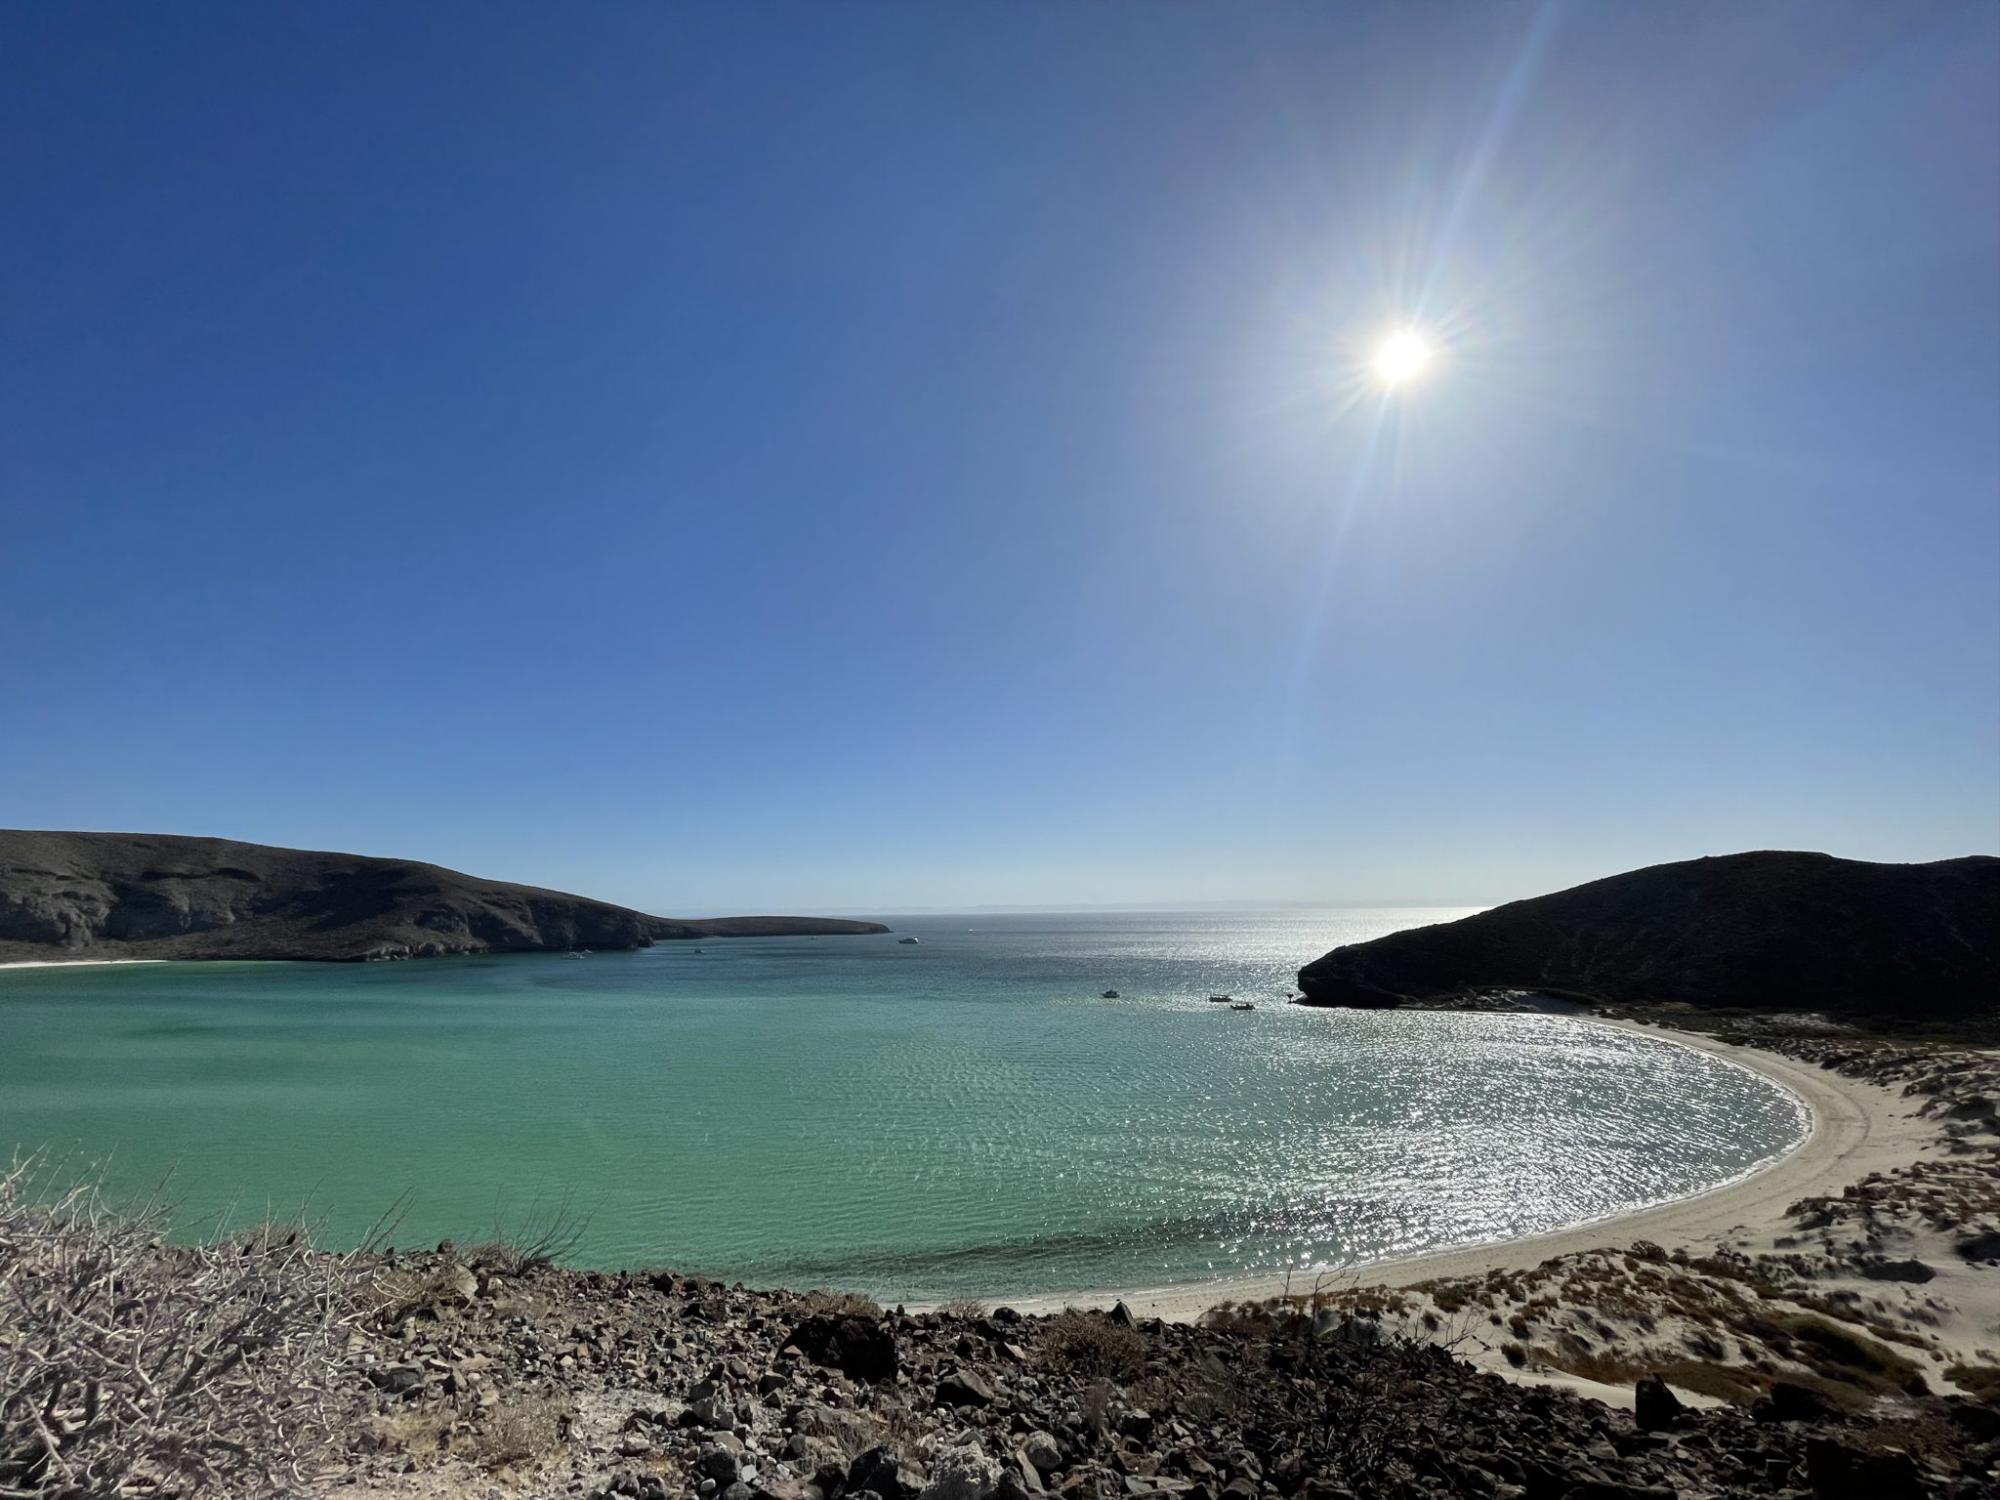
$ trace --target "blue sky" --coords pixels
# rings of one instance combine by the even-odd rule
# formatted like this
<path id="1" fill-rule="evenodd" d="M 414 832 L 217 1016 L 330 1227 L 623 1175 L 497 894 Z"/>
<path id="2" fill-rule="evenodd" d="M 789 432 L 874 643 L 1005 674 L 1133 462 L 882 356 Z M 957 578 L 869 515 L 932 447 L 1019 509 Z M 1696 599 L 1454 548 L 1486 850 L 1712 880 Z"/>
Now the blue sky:
<path id="1" fill-rule="evenodd" d="M 671 911 L 1220 900 L 1503 899 L 1658 860 L 1765 845 L 1921 860 L 2000 847 L 2000 7 L 1802 5 L 9 5 L 0 28 L 0 825 L 177 831 L 419 857 Z M 1369 350 L 1405 322 L 1440 347 L 1423 378 L 1391 394 L 1367 376 Z"/>

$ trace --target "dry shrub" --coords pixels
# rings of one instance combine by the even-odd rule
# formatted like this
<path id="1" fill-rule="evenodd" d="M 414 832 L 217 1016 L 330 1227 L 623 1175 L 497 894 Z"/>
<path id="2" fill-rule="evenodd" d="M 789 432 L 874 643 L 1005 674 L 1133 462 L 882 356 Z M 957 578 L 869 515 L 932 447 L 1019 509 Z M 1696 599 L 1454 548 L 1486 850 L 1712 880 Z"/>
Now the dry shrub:
<path id="1" fill-rule="evenodd" d="M 1130 1380 L 1142 1373 L 1148 1351 L 1147 1339 L 1135 1329 L 1119 1324 L 1098 1313 L 1069 1310 L 1050 1320 L 1044 1340 L 1045 1359 L 1056 1368 L 1074 1374 Z"/>
<path id="2" fill-rule="evenodd" d="M 936 1310 L 946 1317 L 965 1320 L 975 1320 L 986 1316 L 988 1309 L 985 1303 L 975 1299 L 956 1299 L 942 1303 Z"/>
<path id="3" fill-rule="evenodd" d="M 1781 1329 L 1794 1343 L 1791 1354 L 1826 1378 L 1845 1381 L 1870 1389 L 1890 1391 L 1907 1389 L 1921 1374 L 1914 1363 L 1883 1344 L 1818 1316 L 1806 1314 L 1781 1318 Z"/>
<path id="4" fill-rule="evenodd" d="M 468 1455 L 476 1463 L 492 1468 L 539 1459 L 555 1451 L 565 1437 L 573 1415 L 570 1407 L 550 1396 L 518 1398 L 497 1404 L 471 1442 Z"/>
<path id="5" fill-rule="evenodd" d="M 383 1265 L 359 1280 L 354 1291 L 358 1307 L 385 1326 L 393 1326 L 408 1317 L 426 1314 L 434 1316 L 443 1308 L 471 1301 L 476 1282 L 468 1289 L 471 1273 L 450 1258 L 428 1263 Z"/>
<path id="6" fill-rule="evenodd" d="M 143 1494 L 158 1500 L 197 1495 L 268 1495 L 291 1491 L 332 1446 L 335 1354 L 349 1315 L 350 1262 L 313 1251 L 302 1227 L 260 1229 L 248 1237 L 183 1249 L 164 1245 L 164 1213 L 156 1203 L 121 1213 L 107 1209 L 94 1182 L 55 1182 L 31 1160 L 0 1175 L 0 1493 L 63 1500 Z"/>
<path id="7" fill-rule="evenodd" d="M 503 1201 L 496 1201 L 491 1240 L 465 1248 L 461 1257 L 467 1264 L 492 1268 L 508 1274 L 560 1262 L 572 1254 L 589 1229 L 589 1216 L 577 1207 L 572 1190 L 566 1190 L 553 1200 L 537 1196 L 519 1213 L 510 1213 Z"/>
<path id="8" fill-rule="evenodd" d="M 805 1293 L 802 1300 L 805 1311 L 812 1315 L 881 1317 L 882 1309 L 875 1301 L 861 1294 L 850 1292 L 817 1289 Z"/>
<path id="9" fill-rule="evenodd" d="M 1254 1302 L 1222 1301 L 1205 1310 L 1197 1320 L 1199 1326 L 1208 1330 L 1246 1337 L 1268 1337 L 1310 1326 L 1301 1308 L 1281 1298 Z"/>
<path id="10" fill-rule="evenodd" d="M 1959 1362 L 1944 1369 L 1944 1376 L 1963 1390 L 1982 1400 L 1992 1403 L 2000 1403 L 2000 1365 Z"/>

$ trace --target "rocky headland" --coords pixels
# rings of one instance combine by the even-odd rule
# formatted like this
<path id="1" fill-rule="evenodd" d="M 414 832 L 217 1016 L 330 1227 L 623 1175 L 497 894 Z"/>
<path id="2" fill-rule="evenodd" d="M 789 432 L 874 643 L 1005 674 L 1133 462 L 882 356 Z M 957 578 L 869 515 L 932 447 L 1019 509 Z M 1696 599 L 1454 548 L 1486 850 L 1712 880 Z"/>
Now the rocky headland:
<path id="1" fill-rule="evenodd" d="M 1459 1002 L 1489 990 L 1529 989 L 1601 1003 L 1837 1013 L 1887 1024 L 1991 1025 L 2000 995 L 2000 858 L 1981 856 L 1910 865 L 1876 864 L 1805 852 L 1759 851 L 1652 866 L 1455 920 L 1335 949 L 1299 970 L 1304 1004 L 1370 1007 Z"/>
<path id="2" fill-rule="evenodd" d="M 289 849 L 217 839 L 164 835 L 0 830 L 0 962 L 45 959 L 269 959 L 347 961 L 580 948 L 629 950 L 663 940 L 714 937 L 883 933 L 881 924 L 828 918 L 761 916 L 698 920 L 665 918 L 562 892 L 480 878 L 416 861 Z"/>

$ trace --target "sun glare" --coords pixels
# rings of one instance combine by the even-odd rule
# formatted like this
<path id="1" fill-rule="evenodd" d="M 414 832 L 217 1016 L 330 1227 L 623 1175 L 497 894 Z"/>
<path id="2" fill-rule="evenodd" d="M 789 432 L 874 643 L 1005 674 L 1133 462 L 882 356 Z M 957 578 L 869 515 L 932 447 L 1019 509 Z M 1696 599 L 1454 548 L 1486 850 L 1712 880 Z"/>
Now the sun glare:
<path id="1" fill-rule="evenodd" d="M 1377 375 L 1385 384 L 1393 387 L 1404 384 L 1418 376 L 1430 362 L 1433 352 L 1428 342 L 1416 330 L 1405 328 L 1390 335 L 1382 344 L 1375 355 L 1374 366 Z"/>

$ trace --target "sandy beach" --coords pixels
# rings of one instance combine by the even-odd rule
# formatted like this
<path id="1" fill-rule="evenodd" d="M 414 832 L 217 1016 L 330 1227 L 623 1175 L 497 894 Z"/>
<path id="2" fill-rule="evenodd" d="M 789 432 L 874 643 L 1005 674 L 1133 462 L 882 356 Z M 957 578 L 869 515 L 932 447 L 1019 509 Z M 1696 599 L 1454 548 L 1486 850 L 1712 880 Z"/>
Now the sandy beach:
<path id="1" fill-rule="evenodd" d="M 1763 1051 L 1720 1042 L 1708 1037 L 1619 1021 L 1596 1021 L 1711 1053 L 1770 1079 L 1803 1100 L 1812 1114 L 1808 1135 L 1794 1150 L 1750 1175 L 1691 1197 L 1538 1235 L 1312 1272 L 1223 1278 L 1189 1285 L 1130 1288 L 1017 1300 L 1023 1312 L 1055 1312 L 1066 1306 L 1107 1306 L 1121 1299 L 1139 1316 L 1191 1321 L 1221 1302 L 1257 1300 L 1311 1291 L 1315 1276 L 1323 1274 L 1327 1285 L 1402 1287 L 1422 1282 L 1531 1266 L 1548 1258 L 1649 1239 L 1666 1249 L 1757 1242 L 1782 1231 L 1785 1210 L 1802 1197 L 1834 1191 L 1866 1175 L 1913 1162 L 1931 1139 L 1932 1126 L 1915 1115 L 1916 1105 L 1890 1090 Z"/>
<path id="2" fill-rule="evenodd" d="M 1684 1370 L 1675 1391 L 1690 1405 L 1717 1405 L 1729 1382 L 1716 1368 L 1756 1353 L 1729 1318 L 1686 1320 L 1679 1311 L 1717 1291 L 1727 1300 L 1802 1253 L 1817 1265 L 1807 1282 L 1762 1290 L 1767 1315 L 1783 1318 L 1830 1313 L 1893 1344 L 1933 1386 L 1951 1383 L 1956 1367 L 1992 1364 L 2000 1341 L 2000 1278 L 1955 1248 L 1978 1214 L 1975 1186 L 1962 1223 L 1897 1194 L 1917 1183 L 1949 1184 L 1957 1170 L 1976 1180 L 1982 1167 L 1953 1168 L 1937 1102 L 1761 1048 L 1732 1045 L 1701 1035 L 1607 1021 L 1705 1051 L 1771 1079 L 1805 1102 L 1812 1116 L 1807 1138 L 1761 1170 L 1702 1194 L 1545 1234 L 1339 1268 L 1030 1300 L 1021 1309 L 1038 1313 L 1124 1302 L 1135 1315 L 1188 1323 L 1225 1304 L 1325 1294 L 1341 1308 L 1376 1308 L 1388 1332 L 1448 1344 L 1476 1366 L 1523 1382 L 1554 1385 L 1629 1409 L 1634 1397 L 1629 1366 Z M 1838 1199 L 1864 1180 L 1872 1185 L 1837 1228 L 1790 1211 L 1803 1200 Z M 1640 1291 L 1631 1248 L 1642 1241 L 1660 1248 L 1663 1279 L 1677 1282 L 1678 1292 Z M 1958 1066 L 1972 1089 L 1991 1072 L 1987 1056 L 1967 1052 Z M 1918 1274 L 1883 1276 L 1869 1264 L 1897 1256 Z M 1711 1340 L 1711 1354 L 1690 1364 L 1685 1347 Z M 1721 1355 L 1733 1339 L 1742 1344 L 1734 1361 Z M 1864 1207 L 1888 1186 L 1881 1208 Z M 1609 1338 L 1599 1357 L 1588 1345 Z"/>
<path id="3" fill-rule="evenodd" d="M 30 969 L 163 963 L 169 960 L 157 959 L 39 959 L 0 962 L 0 971 Z"/>

